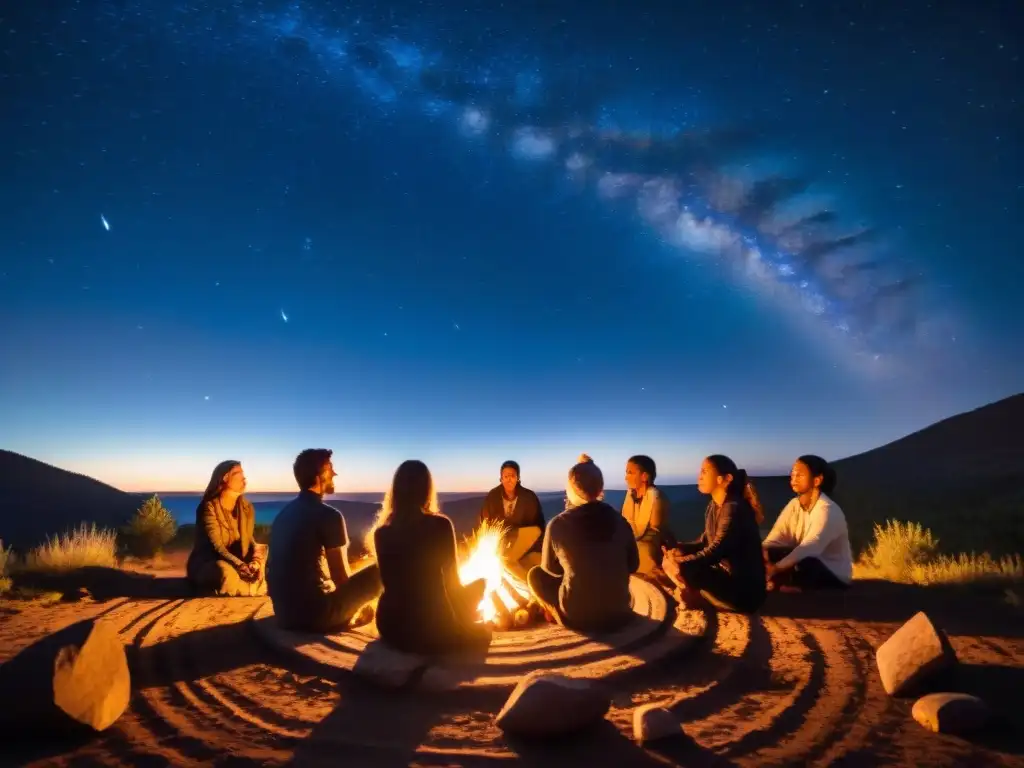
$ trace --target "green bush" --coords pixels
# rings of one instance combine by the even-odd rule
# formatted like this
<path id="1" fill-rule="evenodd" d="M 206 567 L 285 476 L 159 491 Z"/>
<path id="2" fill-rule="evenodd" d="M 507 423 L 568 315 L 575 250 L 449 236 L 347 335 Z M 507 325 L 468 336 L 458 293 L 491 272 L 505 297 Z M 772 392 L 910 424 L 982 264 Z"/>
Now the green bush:
<path id="1" fill-rule="evenodd" d="M 123 532 L 132 553 L 144 557 L 150 557 L 161 553 L 166 545 L 174 538 L 177 531 L 177 524 L 172 514 L 163 505 L 158 496 L 154 495 L 144 502 Z"/>
<path id="2" fill-rule="evenodd" d="M 8 565 L 12 558 L 12 554 L 10 549 L 4 547 L 2 539 L 0 542 L 0 595 L 2 595 L 11 589 L 11 581 L 8 575 Z"/>

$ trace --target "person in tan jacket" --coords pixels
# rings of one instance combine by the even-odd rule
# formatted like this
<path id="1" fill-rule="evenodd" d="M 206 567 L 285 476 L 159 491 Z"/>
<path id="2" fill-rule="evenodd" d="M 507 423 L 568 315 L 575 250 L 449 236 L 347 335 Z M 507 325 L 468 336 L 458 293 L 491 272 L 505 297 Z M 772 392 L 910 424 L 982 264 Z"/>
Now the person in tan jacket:
<path id="1" fill-rule="evenodd" d="M 267 594 L 264 569 L 254 538 L 255 514 L 253 506 L 245 497 L 246 479 L 240 461 L 230 460 L 219 463 L 214 470 L 196 511 L 195 541 L 187 563 L 187 577 L 198 593 L 211 593 L 222 596 L 258 596 Z"/>
<path id="2" fill-rule="evenodd" d="M 670 502 L 655 484 L 656 465 L 653 459 L 645 455 L 634 455 L 627 460 L 625 472 L 627 491 L 621 512 L 632 528 L 640 555 L 640 567 L 637 572 L 644 575 L 652 575 L 662 562 L 662 546 L 671 548 L 676 544 L 669 527 Z"/>

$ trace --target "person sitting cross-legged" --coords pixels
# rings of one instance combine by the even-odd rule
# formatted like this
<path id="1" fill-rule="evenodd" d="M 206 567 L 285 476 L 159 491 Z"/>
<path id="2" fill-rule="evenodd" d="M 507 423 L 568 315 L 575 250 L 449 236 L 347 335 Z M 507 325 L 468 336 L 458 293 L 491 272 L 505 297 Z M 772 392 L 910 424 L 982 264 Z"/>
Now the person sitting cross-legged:
<path id="1" fill-rule="evenodd" d="M 490 639 L 490 628 L 480 622 L 479 607 L 486 591 L 486 579 L 479 579 L 464 587 L 459 580 L 455 534 L 451 520 L 439 512 L 432 477 L 426 465 L 412 459 L 402 463 L 396 471 L 383 505 L 382 521 L 373 534 L 374 547 L 384 589 L 377 606 L 376 621 L 381 640 L 404 652 L 434 655 L 466 648 L 486 648 Z"/>
<path id="2" fill-rule="evenodd" d="M 246 479 L 241 463 L 233 459 L 219 463 L 214 470 L 196 511 L 195 542 L 187 561 L 186 572 L 190 583 L 200 594 L 211 593 L 220 596 L 265 596 L 267 589 L 264 574 L 264 567 L 254 538 L 255 514 L 253 506 L 244 495 Z"/>
<path id="3" fill-rule="evenodd" d="M 698 605 L 705 601 L 721 609 L 741 613 L 753 613 L 760 609 L 766 596 L 765 568 L 760 547 L 759 525 L 763 517 L 759 500 L 745 470 L 739 469 L 731 459 L 722 455 L 711 455 L 704 460 L 698 478 L 698 491 L 711 497 L 705 515 L 705 531 L 699 540 L 665 550 L 662 567 L 667 576 L 679 586 L 682 600 L 687 605 Z"/>
<path id="4" fill-rule="evenodd" d="M 279 625 L 286 629 L 316 632 L 338 631 L 347 628 L 363 607 L 379 596 L 382 588 L 379 569 L 375 562 L 353 573 L 347 555 L 349 539 L 345 520 L 341 512 L 323 501 L 323 496 L 334 492 L 334 479 L 336 474 L 329 449 L 306 449 L 298 455 L 293 465 L 294 476 L 301 490 L 300 495 L 280 511 L 272 523 L 267 570 L 268 590 Z"/>
<path id="5" fill-rule="evenodd" d="M 676 543 L 669 527 L 670 502 L 661 490 L 655 485 L 656 465 L 653 459 L 645 455 L 634 455 L 627 460 L 625 475 L 627 490 L 623 503 L 622 514 L 632 527 L 638 546 L 641 565 L 637 572 L 649 576 L 654 575 L 661 564 L 663 547 L 671 548 Z"/>
<path id="6" fill-rule="evenodd" d="M 502 525 L 506 530 L 503 542 L 502 556 L 509 571 L 524 581 L 530 569 L 540 563 L 541 547 L 545 524 L 541 503 L 533 491 L 522 486 L 520 479 L 520 468 L 517 462 L 509 460 L 503 463 L 500 469 L 500 484 L 488 492 L 479 515 L 479 523 L 490 522 Z"/>
<path id="7" fill-rule="evenodd" d="M 845 514 L 831 497 L 836 484 L 836 473 L 826 460 L 815 454 L 798 457 L 791 470 L 791 487 L 797 495 L 787 504 L 762 544 L 768 579 L 768 588 L 783 591 L 844 588 L 852 583 L 852 553 Z"/>
<path id="8" fill-rule="evenodd" d="M 629 524 L 618 511 L 603 501 L 603 476 L 601 471 L 585 453 L 570 471 L 566 489 L 567 509 L 552 519 L 545 530 L 540 564 L 529 571 L 527 581 L 533 596 L 559 624 L 581 631 L 598 631 L 614 629 L 630 620 L 633 615 L 629 582 L 640 563 L 636 540 Z"/>

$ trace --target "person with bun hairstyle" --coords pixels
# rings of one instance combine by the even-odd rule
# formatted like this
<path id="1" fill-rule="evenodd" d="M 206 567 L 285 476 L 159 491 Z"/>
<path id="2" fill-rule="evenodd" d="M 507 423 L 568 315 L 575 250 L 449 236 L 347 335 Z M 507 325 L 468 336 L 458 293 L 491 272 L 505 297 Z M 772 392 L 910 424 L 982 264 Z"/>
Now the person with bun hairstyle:
<path id="1" fill-rule="evenodd" d="M 759 526 L 763 519 L 763 511 L 755 489 L 744 470 L 738 468 L 731 458 L 721 455 L 712 455 L 703 460 L 697 483 L 699 491 L 711 497 L 705 516 L 705 530 L 701 538 L 694 542 L 681 544 L 672 549 L 665 548 L 662 567 L 667 576 L 680 587 L 683 602 L 698 603 L 701 597 L 721 609 L 744 613 L 755 613 L 762 605 L 767 593 L 765 567 L 761 547 Z"/>
<path id="2" fill-rule="evenodd" d="M 583 454 L 569 472 L 566 489 L 566 509 L 551 520 L 545 528 L 540 564 L 527 573 L 527 582 L 534 597 L 561 625 L 581 631 L 600 631 L 613 629 L 624 624 L 633 616 L 631 595 L 629 587 L 630 575 L 638 569 L 640 561 L 637 545 L 631 526 L 616 509 L 603 501 L 604 484 L 602 472 L 588 455 Z"/>
<path id="3" fill-rule="evenodd" d="M 762 545 L 770 589 L 778 588 L 782 591 L 848 587 L 852 580 L 853 560 L 846 519 L 842 510 L 831 497 L 837 482 L 836 472 L 825 459 L 815 455 L 803 455 L 796 460 L 791 471 L 791 487 L 797 495 L 785 506 Z"/>

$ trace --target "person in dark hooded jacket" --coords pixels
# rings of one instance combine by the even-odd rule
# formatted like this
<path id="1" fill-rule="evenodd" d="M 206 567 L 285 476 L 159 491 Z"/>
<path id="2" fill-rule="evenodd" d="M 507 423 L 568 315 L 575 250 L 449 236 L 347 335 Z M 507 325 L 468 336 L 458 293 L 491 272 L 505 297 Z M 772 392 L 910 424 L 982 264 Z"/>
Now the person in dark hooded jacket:
<path id="1" fill-rule="evenodd" d="M 545 528 L 540 564 L 529 571 L 527 581 L 534 596 L 563 626 L 584 631 L 600 631 L 614 629 L 628 621 L 633 615 L 629 584 L 631 575 L 639 568 L 640 560 L 636 540 L 630 525 L 617 510 L 603 501 L 603 474 L 585 453 L 569 473 L 566 491 L 567 509 L 552 519 Z"/>

